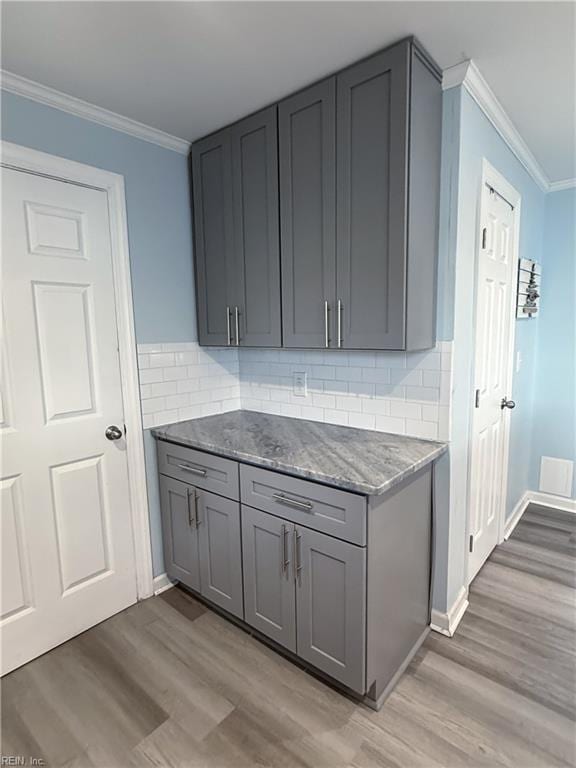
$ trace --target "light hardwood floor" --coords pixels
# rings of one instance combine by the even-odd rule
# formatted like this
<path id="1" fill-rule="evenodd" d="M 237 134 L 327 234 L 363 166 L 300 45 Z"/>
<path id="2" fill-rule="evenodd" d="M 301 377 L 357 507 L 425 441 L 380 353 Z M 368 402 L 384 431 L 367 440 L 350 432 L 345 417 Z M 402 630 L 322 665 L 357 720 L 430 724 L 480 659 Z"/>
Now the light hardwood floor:
<path id="1" fill-rule="evenodd" d="M 452 640 L 432 633 L 379 714 L 347 699 L 176 588 L 134 606 L 4 678 L 2 688 L 2 754 L 41 757 L 52 766 L 205 766 L 209 768 L 239 768 L 246 766 L 351 768 L 465 766 L 562 766 L 575 764 L 575 572 L 576 516 L 534 506 L 527 510 L 510 540 L 496 549 L 471 586 L 470 607 Z"/>

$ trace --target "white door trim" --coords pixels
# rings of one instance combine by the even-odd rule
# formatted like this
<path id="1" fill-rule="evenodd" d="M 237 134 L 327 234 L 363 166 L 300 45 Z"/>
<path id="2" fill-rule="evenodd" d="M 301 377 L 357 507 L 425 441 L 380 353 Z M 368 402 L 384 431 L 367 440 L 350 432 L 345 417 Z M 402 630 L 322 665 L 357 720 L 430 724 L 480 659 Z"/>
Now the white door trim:
<path id="1" fill-rule="evenodd" d="M 476 335 L 478 264 L 481 243 L 480 228 L 479 224 L 482 220 L 482 201 L 484 186 L 488 185 L 501 194 L 514 208 L 514 229 L 512 255 L 510 262 L 510 273 L 511 285 L 509 309 L 510 316 L 508 345 L 509 353 L 508 366 L 506 374 L 506 388 L 508 393 L 512 394 L 514 363 L 516 284 L 514 277 L 518 265 L 521 210 L 521 194 L 483 157 L 478 209 L 475 257 L 474 323 L 473 327 L 474 339 Z M 498 517 L 498 543 L 505 540 L 505 521 L 509 458 L 510 426 L 510 418 L 504 422 L 504 445 L 503 468 L 501 486 L 501 506 Z M 473 425 L 474 413 L 473 389 L 470 389 L 470 406 L 471 416 L 468 447 L 468 471 L 467 480 L 468 490 L 471 486 Z M 470 554 L 468 546 L 466 546 L 466 585 L 470 584 L 469 568 Z M 469 514 L 470 500 L 468 497 L 467 511 L 466 544 L 468 543 L 470 518 Z M 474 368 L 472 382 L 473 384 L 475 374 Z"/>
<path id="2" fill-rule="evenodd" d="M 153 594 L 153 576 L 149 517 L 137 361 L 137 352 L 134 325 L 124 180 L 124 176 L 87 165 L 11 143 L 1 141 L 1 165 L 61 180 L 102 190 L 107 194 L 110 225 L 112 259 L 123 405 L 127 435 L 126 439 L 132 526 L 138 598 L 143 599 Z"/>

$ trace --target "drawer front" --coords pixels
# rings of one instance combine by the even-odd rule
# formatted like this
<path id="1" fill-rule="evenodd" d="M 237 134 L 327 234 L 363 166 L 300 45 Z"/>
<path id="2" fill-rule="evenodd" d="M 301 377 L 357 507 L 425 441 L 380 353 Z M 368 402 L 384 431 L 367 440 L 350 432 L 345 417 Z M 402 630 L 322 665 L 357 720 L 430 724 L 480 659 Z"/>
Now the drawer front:
<path id="1" fill-rule="evenodd" d="M 242 503 L 352 543 L 364 546 L 366 542 L 366 498 L 362 496 L 271 471 L 241 464 L 240 469 Z"/>
<path id="2" fill-rule="evenodd" d="M 234 461 L 209 454 L 190 448 L 162 441 L 158 441 L 157 449 L 158 453 L 158 468 L 160 473 L 174 478 L 208 491 L 213 492 L 234 500 L 239 500 L 239 484 L 238 463 Z"/>

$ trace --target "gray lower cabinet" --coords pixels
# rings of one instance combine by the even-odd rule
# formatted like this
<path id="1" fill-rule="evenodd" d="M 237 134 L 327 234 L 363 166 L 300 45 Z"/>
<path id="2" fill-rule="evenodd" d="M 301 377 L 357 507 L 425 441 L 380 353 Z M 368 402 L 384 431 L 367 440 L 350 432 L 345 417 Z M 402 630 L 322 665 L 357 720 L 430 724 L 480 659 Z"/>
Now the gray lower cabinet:
<path id="1" fill-rule="evenodd" d="M 205 488 L 160 473 L 160 485 L 165 565 L 167 574 L 236 617 L 321 672 L 361 696 L 372 706 L 378 708 L 426 636 L 430 620 L 432 468 L 425 466 L 381 496 L 367 497 L 263 468 L 251 466 L 189 448 L 159 441 L 158 451 L 160 471 L 186 472 L 191 468 L 206 473 L 198 478 Z M 217 486 L 235 498 L 228 498 L 205 489 L 220 478 L 226 481 Z M 238 499 L 238 476 L 240 480 L 241 503 Z"/>
<path id="2" fill-rule="evenodd" d="M 366 550 L 247 506 L 242 506 L 243 563 L 244 569 L 245 619 L 250 625 L 311 664 L 358 693 L 365 694 L 365 660 L 366 626 L 365 608 Z"/>
<path id="3" fill-rule="evenodd" d="M 197 515 L 201 594 L 230 613 L 243 619 L 242 560 L 241 547 L 240 506 L 238 502 L 204 491 L 198 491 L 196 515 Z"/>
<path id="4" fill-rule="evenodd" d="M 198 532 L 194 522 L 193 495 L 194 489 L 180 481 L 161 475 L 160 480 L 160 491 L 162 518 L 164 559 L 166 572 L 170 577 L 179 581 L 196 591 L 200 591 L 200 566 L 198 548 Z"/>
<path id="5" fill-rule="evenodd" d="M 238 502 L 219 496 L 166 476 L 160 475 L 160 488 L 165 566 L 167 575 L 198 592 L 230 613 L 243 618 L 242 565 L 240 523 L 240 506 Z"/>
<path id="6" fill-rule="evenodd" d="M 282 292 L 283 320 L 283 347 L 328 348 L 335 338 L 336 265 L 335 261 L 336 209 L 336 133 L 335 129 L 336 103 L 336 78 L 332 77 L 281 102 L 278 109 L 279 134 Z"/>
<path id="7" fill-rule="evenodd" d="M 242 531 L 245 617 L 246 622 L 279 644 L 296 653 L 296 597 L 293 566 L 293 526 L 287 521 L 248 506 L 242 506 Z"/>
<path id="8" fill-rule="evenodd" d="M 297 643 L 298 655 L 316 667 L 356 692 L 365 693 L 365 671 L 366 629 L 365 602 L 366 592 L 366 549 L 333 538 L 309 529 L 297 526 L 295 536 L 297 579 Z"/>

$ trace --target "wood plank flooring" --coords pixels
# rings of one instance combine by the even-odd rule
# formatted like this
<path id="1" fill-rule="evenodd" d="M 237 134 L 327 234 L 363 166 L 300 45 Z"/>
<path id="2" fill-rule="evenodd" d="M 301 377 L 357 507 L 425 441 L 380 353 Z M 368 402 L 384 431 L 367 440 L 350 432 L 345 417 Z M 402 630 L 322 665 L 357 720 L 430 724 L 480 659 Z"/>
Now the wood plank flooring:
<path id="1" fill-rule="evenodd" d="M 509 541 L 496 549 L 471 586 L 470 606 L 454 638 L 449 639 L 432 633 L 379 714 L 371 711 L 337 693 L 176 588 L 140 603 L 5 677 L 2 686 L 2 754 L 44 759 L 48 766 L 116 768 L 122 766 L 201 766 L 205 768 L 241 768 L 245 766 L 347 768 L 498 766 L 522 768 L 575 765 L 575 680 L 576 515 L 532 506 L 527 510 Z"/>

